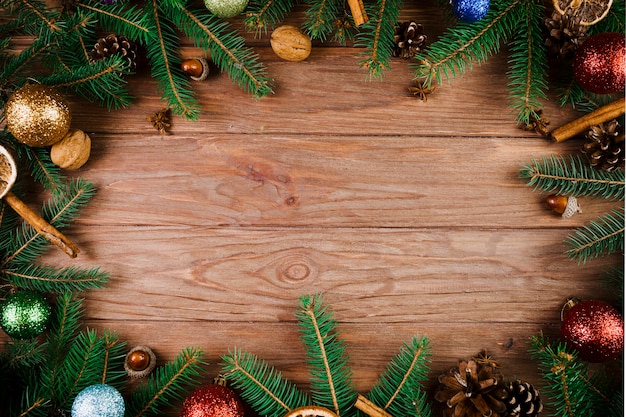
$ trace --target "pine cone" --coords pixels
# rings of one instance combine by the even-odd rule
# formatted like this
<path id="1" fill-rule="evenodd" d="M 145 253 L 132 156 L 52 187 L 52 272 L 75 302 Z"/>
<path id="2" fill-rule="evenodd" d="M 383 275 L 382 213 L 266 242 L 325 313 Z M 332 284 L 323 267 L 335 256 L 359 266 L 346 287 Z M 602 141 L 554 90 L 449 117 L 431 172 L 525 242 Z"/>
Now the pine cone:
<path id="1" fill-rule="evenodd" d="M 587 38 L 587 26 L 583 26 L 579 24 L 580 18 L 573 15 L 574 8 L 570 8 L 565 14 L 561 14 L 557 11 L 553 11 L 551 17 L 544 18 L 544 25 L 548 32 L 545 43 L 548 48 L 548 54 L 562 61 L 571 61 L 577 48 Z"/>
<path id="2" fill-rule="evenodd" d="M 413 57 L 425 47 L 427 37 L 423 32 L 423 28 L 421 24 L 417 24 L 414 20 L 397 25 L 394 37 L 394 45 L 393 56 L 408 59 Z"/>
<path id="3" fill-rule="evenodd" d="M 463 417 L 504 416 L 507 410 L 507 405 L 509 394 L 506 387 L 502 385 L 502 375 L 495 368 L 495 362 L 488 361 L 460 360 L 458 365 L 439 377 L 440 385 L 435 396 L 437 401 L 445 404 L 444 415 L 448 417 Z"/>
<path id="4" fill-rule="evenodd" d="M 124 36 L 118 36 L 114 34 L 111 34 L 98 40 L 91 52 L 92 61 L 95 61 L 107 58 L 114 55 L 118 54 L 124 57 L 128 64 L 130 70 L 134 70 L 136 68 L 137 52 L 137 45 L 131 42 Z"/>
<path id="5" fill-rule="evenodd" d="M 534 388 L 531 384 L 517 380 L 510 383 L 508 389 L 510 396 L 507 404 L 508 412 L 507 417 L 536 417 L 543 409 L 543 405 L 541 402 L 539 391 Z"/>
<path id="6" fill-rule="evenodd" d="M 624 169 L 624 155 L 625 151 L 624 132 L 624 128 L 615 119 L 611 121 L 594 126 L 587 132 L 586 137 L 588 141 L 583 145 L 582 152 L 588 156 L 591 166 L 601 170 L 612 171 L 616 169 Z"/>

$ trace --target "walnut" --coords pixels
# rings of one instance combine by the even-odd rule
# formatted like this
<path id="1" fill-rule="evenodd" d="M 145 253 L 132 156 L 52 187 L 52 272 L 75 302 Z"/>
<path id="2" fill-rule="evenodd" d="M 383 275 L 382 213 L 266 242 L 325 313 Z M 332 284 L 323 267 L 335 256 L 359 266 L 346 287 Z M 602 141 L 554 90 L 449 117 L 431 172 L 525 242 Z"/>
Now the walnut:
<path id="1" fill-rule="evenodd" d="M 307 58 L 311 52 L 312 46 L 310 38 L 297 27 L 292 25 L 283 25 L 276 28 L 271 34 L 270 43 L 272 48 L 276 55 L 285 60 L 290 61 L 301 61 Z"/>
<path id="2" fill-rule="evenodd" d="M 51 147 L 51 159 L 53 163 L 61 168 L 72 170 L 77 170 L 85 164 L 89 158 L 91 149 L 91 140 L 89 136 L 82 131 L 77 129 L 72 129 L 62 139 Z"/>

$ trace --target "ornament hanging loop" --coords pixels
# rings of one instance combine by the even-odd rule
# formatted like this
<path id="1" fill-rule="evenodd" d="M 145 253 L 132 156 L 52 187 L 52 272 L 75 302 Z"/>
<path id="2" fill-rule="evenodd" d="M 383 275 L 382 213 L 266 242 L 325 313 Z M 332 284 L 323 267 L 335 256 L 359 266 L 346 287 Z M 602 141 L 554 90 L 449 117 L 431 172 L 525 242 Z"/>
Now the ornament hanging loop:
<path id="1" fill-rule="evenodd" d="M 61 249 L 71 258 L 75 258 L 80 250 L 63 234 L 42 218 L 10 191 L 15 182 L 17 177 L 17 167 L 12 155 L 5 147 L 0 146 L 0 197 L 10 206 L 41 235 Z"/>

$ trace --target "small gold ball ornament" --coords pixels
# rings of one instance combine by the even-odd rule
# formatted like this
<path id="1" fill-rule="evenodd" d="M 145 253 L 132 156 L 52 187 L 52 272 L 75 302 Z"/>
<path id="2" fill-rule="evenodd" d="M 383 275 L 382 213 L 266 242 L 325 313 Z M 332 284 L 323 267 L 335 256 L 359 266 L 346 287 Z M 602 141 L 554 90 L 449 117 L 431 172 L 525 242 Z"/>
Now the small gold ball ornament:
<path id="1" fill-rule="evenodd" d="M 68 101 L 52 87 L 38 84 L 29 84 L 15 91 L 6 103 L 5 112 L 6 125 L 11 134 L 19 141 L 29 146 L 38 147 L 49 146 L 61 140 L 69 132 L 71 121 L 71 112 Z"/>

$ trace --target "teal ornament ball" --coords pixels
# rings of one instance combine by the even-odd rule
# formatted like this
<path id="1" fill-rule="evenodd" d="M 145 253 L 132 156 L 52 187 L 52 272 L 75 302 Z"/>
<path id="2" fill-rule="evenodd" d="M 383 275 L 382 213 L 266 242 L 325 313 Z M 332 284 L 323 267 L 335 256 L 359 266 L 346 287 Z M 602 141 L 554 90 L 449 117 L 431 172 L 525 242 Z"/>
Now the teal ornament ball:
<path id="1" fill-rule="evenodd" d="M 44 296 L 38 293 L 30 291 L 20 291 L 8 296 L 0 306 L 0 325 L 7 335 L 16 339 L 31 339 L 42 333 L 46 329 L 51 313 L 51 308 Z"/>
<path id="2" fill-rule="evenodd" d="M 72 405 L 71 414 L 72 417 L 123 417 L 125 412 L 125 405 L 124 400 L 119 391 L 110 385 L 102 384 L 98 384 L 89 386 L 82 390 L 76 397 Z"/>
<path id="3" fill-rule="evenodd" d="M 473 23 L 482 19 L 488 13 L 490 6 L 490 0 L 451 0 L 454 14 L 461 21 L 467 23 Z"/>
<path id="4" fill-rule="evenodd" d="M 248 0 L 204 0 L 205 5 L 207 9 L 217 16 L 221 18 L 231 18 L 238 15 L 244 11 L 248 4 Z"/>

